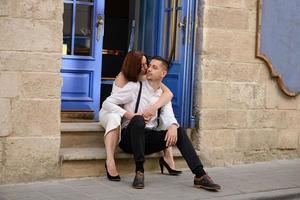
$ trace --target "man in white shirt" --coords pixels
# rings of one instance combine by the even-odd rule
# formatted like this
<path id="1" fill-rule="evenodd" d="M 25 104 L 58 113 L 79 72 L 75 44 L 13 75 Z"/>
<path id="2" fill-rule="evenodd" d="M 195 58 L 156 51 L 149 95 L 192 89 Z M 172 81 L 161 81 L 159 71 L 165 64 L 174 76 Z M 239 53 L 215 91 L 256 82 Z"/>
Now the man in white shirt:
<path id="1" fill-rule="evenodd" d="M 141 113 L 150 105 L 157 101 L 162 92 L 160 88 L 162 79 L 167 75 L 168 65 L 167 61 L 160 57 L 153 57 L 150 63 L 147 74 L 147 80 L 137 83 L 130 82 L 120 91 L 111 95 L 104 101 L 103 106 L 106 109 L 111 112 L 119 113 L 124 119 L 122 126 L 121 140 L 119 144 L 120 148 L 129 153 L 133 153 L 136 167 L 136 174 L 132 186 L 138 189 L 144 188 L 144 167 L 143 167 L 145 159 L 144 155 L 158 152 L 170 146 L 177 146 L 192 172 L 195 174 L 194 182 L 194 186 L 198 188 L 202 188 L 210 190 L 218 190 L 222 187 L 214 183 L 204 170 L 201 162 L 195 151 L 195 150 L 186 134 L 185 130 L 179 126 L 173 112 L 171 102 L 161 108 L 161 112 L 159 118 L 158 118 L 157 114 L 150 119 L 144 117 Z M 123 104 L 123 108 L 119 106 Z"/>

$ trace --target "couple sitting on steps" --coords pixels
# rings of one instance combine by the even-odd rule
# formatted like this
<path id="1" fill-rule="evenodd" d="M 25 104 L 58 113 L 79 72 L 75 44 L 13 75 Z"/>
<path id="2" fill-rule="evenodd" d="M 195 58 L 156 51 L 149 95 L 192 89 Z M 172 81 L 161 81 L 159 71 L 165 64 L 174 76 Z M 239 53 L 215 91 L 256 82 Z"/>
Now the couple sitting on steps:
<path id="1" fill-rule="evenodd" d="M 184 129 L 180 127 L 175 119 L 171 103 L 172 93 L 162 82 L 168 71 L 168 65 L 167 61 L 160 57 L 153 57 L 148 65 L 146 57 L 142 52 L 136 51 L 132 51 L 127 54 L 123 63 L 122 68 L 114 83 L 111 95 L 104 101 L 100 113 L 100 123 L 106 130 L 104 139 L 107 155 L 107 159 L 105 165 L 108 179 L 114 181 L 120 181 L 120 177 L 117 172 L 114 159 L 114 152 L 118 142 L 120 148 L 126 152 L 134 155 L 136 175 L 132 184 L 133 188 L 141 189 L 144 188 L 144 169 L 145 155 L 150 154 L 164 150 L 164 155 L 159 161 L 162 173 L 165 166 L 168 170 L 170 175 L 178 175 L 182 172 L 175 170 L 175 166 L 172 153 L 172 146 L 176 145 L 191 170 L 195 174 L 194 181 L 194 186 L 198 188 L 203 188 L 209 190 L 220 190 L 220 186 L 214 183 L 204 170 L 201 162 Z M 121 125 L 121 117 L 123 119 Z"/>

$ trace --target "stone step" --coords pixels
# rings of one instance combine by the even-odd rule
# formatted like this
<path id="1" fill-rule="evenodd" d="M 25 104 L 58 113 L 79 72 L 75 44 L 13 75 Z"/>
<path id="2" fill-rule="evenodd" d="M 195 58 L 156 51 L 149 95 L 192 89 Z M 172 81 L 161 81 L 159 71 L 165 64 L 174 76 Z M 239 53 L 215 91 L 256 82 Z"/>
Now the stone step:
<path id="1" fill-rule="evenodd" d="M 97 121 L 92 123 L 62 123 L 61 126 L 61 148 L 87 148 L 104 147 L 104 130 Z M 190 135 L 190 131 L 188 131 L 188 135 Z"/>
<path id="2" fill-rule="evenodd" d="M 104 147 L 104 143 L 103 138 L 104 130 L 99 124 L 94 122 L 95 123 L 62 123 L 61 126 L 61 148 L 86 148 L 91 147 L 89 148 L 98 147 Z"/>
<path id="3" fill-rule="evenodd" d="M 76 160 L 95 160 L 106 159 L 105 147 L 98 147 L 96 148 L 61 148 L 60 151 L 60 156 L 62 163 L 63 161 Z M 126 153 L 119 148 L 117 148 L 115 158 L 118 159 L 122 159 L 133 158 L 133 155 L 131 154 Z M 181 157 L 181 155 L 179 151 L 176 147 L 173 147 L 173 156 L 176 157 Z M 150 155 L 145 156 L 147 157 L 160 157 L 163 155 L 161 151 Z"/>
<path id="4" fill-rule="evenodd" d="M 98 123 L 100 122 L 86 122 L 74 123 L 65 122 L 61 123 L 61 132 L 104 132 L 104 131 L 103 127 Z"/>
<path id="5" fill-rule="evenodd" d="M 103 132 L 66 132 L 61 134 L 61 148 L 87 148 L 100 147 L 104 147 L 104 143 L 103 138 L 104 135 Z"/>
<path id="6" fill-rule="evenodd" d="M 106 157 L 105 150 L 104 148 L 99 147 L 97 148 L 61 148 L 60 152 L 61 166 L 61 177 L 66 178 L 78 177 L 97 176 L 101 176 L 105 175 L 105 170 L 104 166 Z M 125 153 L 120 149 L 118 148 L 115 156 L 116 160 L 117 167 L 120 174 L 131 173 L 134 171 L 134 160 L 132 155 Z M 145 170 L 150 171 L 155 171 L 159 170 L 158 159 L 162 156 L 162 152 L 158 152 L 147 156 L 146 155 Z M 177 148 L 173 149 L 174 158 L 177 168 L 188 168 L 185 162 L 182 158 L 180 153 Z"/>
<path id="7" fill-rule="evenodd" d="M 61 123 L 61 134 L 60 163 L 61 177 L 66 178 L 78 177 L 97 176 L 105 175 L 105 169 L 104 167 L 106 156 L 103 139 L 104 133 L 104 129 L 96 122 L 83 122 L 79 123 Z M 121 149 L 117 148 L 115 157 L 118 170 L 120 174 L 131 173 L 134 171 L 134 161 L 133 156 L 122 151 Z M 158 159 L 162 156 L 162 152 L 160 152 L 146 156 L 145 170 L 150 171 L 159 170 Z M 187 168 L 186 164 L 177 148 L 173 148 L 174 159 L 176 163 L 177 168 Z"/>

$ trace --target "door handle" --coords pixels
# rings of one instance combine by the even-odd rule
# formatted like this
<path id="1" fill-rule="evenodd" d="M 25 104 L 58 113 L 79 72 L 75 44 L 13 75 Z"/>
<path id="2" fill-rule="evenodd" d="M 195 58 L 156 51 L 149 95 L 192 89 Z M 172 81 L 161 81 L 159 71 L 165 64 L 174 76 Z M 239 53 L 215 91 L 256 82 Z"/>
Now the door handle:
<path id="1" fill-rule="evenodd" d="M 104 24 L 104 20 L 102 15 L 98 15 L 97 18 L 97 24 L 96 22 L 97 30 L 97 41 L 99 41 L 101 37 L 101 29 Z"/>
<path id="2" fill-rule="evenodd" d="M 178 25 L 179 28 L 185 28 L 186 23 L 184 18 L 184 22 L 179 22 Z"/>
<path id="3" fill-rule="evenodd" d="M 183 21 L 178 23 L 178 27 L 181 28 L 183 36 L 182 34 L 182 44 L 186 43 L 185 42 L 185 37 L 186 33 L 185 35 L 186 20 L 186 15 L 183 20 Z"/>
<path id="4" fill-rule="evenodd" d="M 168 61 L 170 64 L 173 58 L 174 58 L 176 42 L 176 30 L 177 26 L 176 28 L 177 20 L 177 10 L 178 0 L 173 0 L 172 3 L 172 9 L 173 7 L 172 12 L 173 12 L 172 15 L 172 21 L 171 25 L 172 33 L 172 41 L 171 39 L 172 43 L 171 48 L 168 59 Z"/>

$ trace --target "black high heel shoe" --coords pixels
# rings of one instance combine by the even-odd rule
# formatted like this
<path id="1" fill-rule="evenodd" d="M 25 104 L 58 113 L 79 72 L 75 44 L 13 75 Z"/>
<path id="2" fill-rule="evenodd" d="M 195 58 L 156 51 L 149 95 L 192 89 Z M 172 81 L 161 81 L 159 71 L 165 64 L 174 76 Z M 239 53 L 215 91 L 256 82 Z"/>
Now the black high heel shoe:
<path id="1" fill-rule="evenodd" d="M 172 169 L 168 164 L 163 158 L 162 156 L 159 160 L 160 170 L 161 168 L 161 172 L 163 175 L 163 168 L 166 167 L 169 173 L 169 175 L 176 176 L 182 174 L 182 171 Z"/>
<path id="2" fill-rule="evenodd" d="M 120 181 L 121 179 L 119 175 L 113 176 L 110 175 L 107 169 L 107 166 L 105 162 L 105 165 L 106 173 L 108 180 L 113 181 Z"/>

